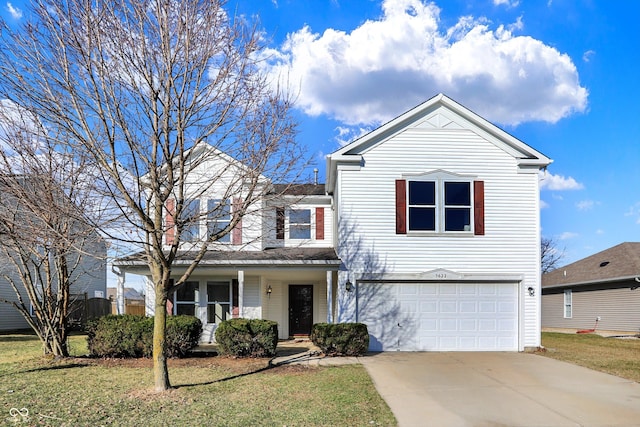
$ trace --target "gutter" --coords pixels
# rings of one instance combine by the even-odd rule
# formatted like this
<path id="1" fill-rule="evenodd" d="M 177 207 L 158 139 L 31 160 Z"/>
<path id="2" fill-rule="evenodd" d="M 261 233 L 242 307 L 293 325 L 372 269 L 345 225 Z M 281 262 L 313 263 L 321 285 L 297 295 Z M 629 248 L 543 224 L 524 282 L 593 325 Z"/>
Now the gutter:
<path id="1" fill-rule="evenodd" d="M 633 281 L 640 282 L 640 275 L 633 275 L 631 276 L 627 276 L 607 279 L 593 280 L 582 282 L 575 282 L 571 283 L 561 284 L 546 286 L 541 287 L 542 290 L 549 289 L 555 289 L 560 288 L 585 286 L 599 284 L 612 283 L 626 281 Z"/>

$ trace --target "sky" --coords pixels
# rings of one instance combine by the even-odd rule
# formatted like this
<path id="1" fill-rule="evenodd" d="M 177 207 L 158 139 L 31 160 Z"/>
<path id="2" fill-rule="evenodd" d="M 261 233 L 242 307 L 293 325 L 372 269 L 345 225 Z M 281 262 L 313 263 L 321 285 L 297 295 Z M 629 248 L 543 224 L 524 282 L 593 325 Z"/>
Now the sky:
<path id="1" fill-rule="evenodd" d="M 300 121 L 299 137 L 323 180 L 327 154 L 437 94 L 445 94 L 554 160 L 541 179 L 541 235 L 552 239 L 565 254 L 564 265 L 626 241 L 640 241 L 640 35 L 637 30 L 640 1 L 559 0 L 441 0 L 430 2 L 419 0 L 228 0 L 227 9 L 230 15 L 260 20 L 265 46 L 263 70 L 275 78 L 284 76 L 296 99 L 295 117 Z M 3 3 L 0 13 L 8 22 L 24 19 L 22 0 Z"/>

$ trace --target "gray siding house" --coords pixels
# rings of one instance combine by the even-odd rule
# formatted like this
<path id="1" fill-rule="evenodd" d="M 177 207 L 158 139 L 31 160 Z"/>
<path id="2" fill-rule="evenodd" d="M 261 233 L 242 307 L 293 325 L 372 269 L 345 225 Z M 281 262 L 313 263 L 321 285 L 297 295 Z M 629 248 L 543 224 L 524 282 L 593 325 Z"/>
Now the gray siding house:
<path id="1" fill-rule="evenodd" d="M 613 247 L 553 271 L 542 276 L 542 327 L 548 329 L 586 330 L 591 329 L 630 333 L 640 333 L 640 242 L 626 242 Z"/>

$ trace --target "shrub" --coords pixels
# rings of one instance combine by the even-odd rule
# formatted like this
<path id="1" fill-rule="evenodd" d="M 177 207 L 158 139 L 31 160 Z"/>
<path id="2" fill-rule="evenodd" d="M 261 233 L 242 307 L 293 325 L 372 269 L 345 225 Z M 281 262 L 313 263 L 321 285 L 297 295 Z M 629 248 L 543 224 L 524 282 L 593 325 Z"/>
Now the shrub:
<path id="1" fill-rule="evenodd" d="M 107 315 L 95 321 L 89 322 L 87 326 L 87 338 L 90 355 L 101 357 L 121 357 L 128 358 L 151 357 L 153 348 L 153 317 L 148 317 L 136 315 Z M 166 357 L 181 357 L 186 355 L 190 349 L 194 348 L 198 343 L 201 332 L 202 324 L 200 320 L 192 316 L 168 316 L 167 323 L 166 340 L 167 344 Z"/>
<path id="2" fill-rule="evenodd" d="M 226 320 L 220 323 L 215 332 L 215 337 L 220 354 L 241 357 L 271 357 L 275 356 L 278 339 L 278 331 L 277 322 L 268 320 L 258 319 L 249 319 L 238 318 Z"/>
<path id="3" fill-rule="evenodd" d="M 367 352 L 369 344 L 369 338 L 367 326 L 362 323 L 340 323 L 334 324 L 322 323 L 318 323 L 313 325 L 310 337 L 313 343 L 321 349 L 323 353 L 329 356 L 357 356 L 362 355 Z"/>
<path id="4" fill-rule="evenodd" d="M 193 316 L 179 315 L 181 316 L 169 316 L 167 319 L 167 331 L 166 335 L 167 349 L 167 357 L 183 357 L 187 355 L 189 351 L 198 345 L 202 331 L 202 322 L 197 318 Z"/>

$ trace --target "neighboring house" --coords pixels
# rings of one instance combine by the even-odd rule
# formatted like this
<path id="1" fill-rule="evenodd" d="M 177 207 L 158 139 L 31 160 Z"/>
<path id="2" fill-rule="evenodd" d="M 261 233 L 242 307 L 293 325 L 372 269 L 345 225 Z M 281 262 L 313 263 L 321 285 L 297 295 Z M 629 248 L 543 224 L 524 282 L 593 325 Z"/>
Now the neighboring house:
<path id="1" fill-rule="evenodd" d="M 627 332 L 636 334 L 640 332 L 640 242 L 626 242 L 613 247 L 543 275 L 542 280 L 542 327 L 552 329 L 588 330 L 596 328 L 597 318 L 597 330 Z"/>
<path id="2" fill-rule="evenodd" d="M 313 323 L 358 321 L 368 324 L 371 340 L 370 350 L 443 351 L 495 350 L 519 351 L 540 346 L 540 271 L 539 174 L 552 160 L 443 95 L 438 95 L 327 157 L 327 185 L 290 185 L 282 207 L 265 201 L 261 217 L 243 217 L 243 224 L 231 233 L 224 248 L 209 251 L 189 282 L 173 296 L 172 312 L 195 314 L 205 322 L 203 340 L 210 341 L 218 321 L 237 316 L 277 320 L 281 338 L 308 334 Z M 126 273 L 149 274 L 140 256 L 118 260 L 115 265 Z M 175 277 L 182 273 L 180 259 L 191 260 L 191 253 L 184 251 L 173 270 Z M 147 287 L 146 296 L 153 299 L 153 286 Z M 215 170 L 209 164 L 203 170 Z"/>
<path id="3" fill-rule="evenodd" d="M 106 299 L 106 245 L 103 239 L 95 232 L 91 232 L 89 236 L 84 236 L 83 249 L 67 256 L 73 272 L 71 274 L 72 284 L 70 290 L 70 322 L 79 319 L 83 319 L 86 313 L 85 305 L 89 299 L 95 298 Z M 19 288 L 22 299 L 29 305 L 29 301 L 26 291 L 22 285 L 16 267 L 5 254 L 4 249 L 0 249 L 0 331 L 26 329 L 31 328 L 22 315 L 11 303 L 18 301 L 15 291 L 10 285 L 6 276 L 12 278 Z M 7 203 L 3 181 L 9 179 L 16 179 L 2 176 L 0 180 L 0 194 L 3 198 L 3 203 Z M 38 181 L 33 179 L 28 179 L 28 183 L 37 191 Z M 0 225 L 4 226 L 2 217 L 0 219 Z"/>

